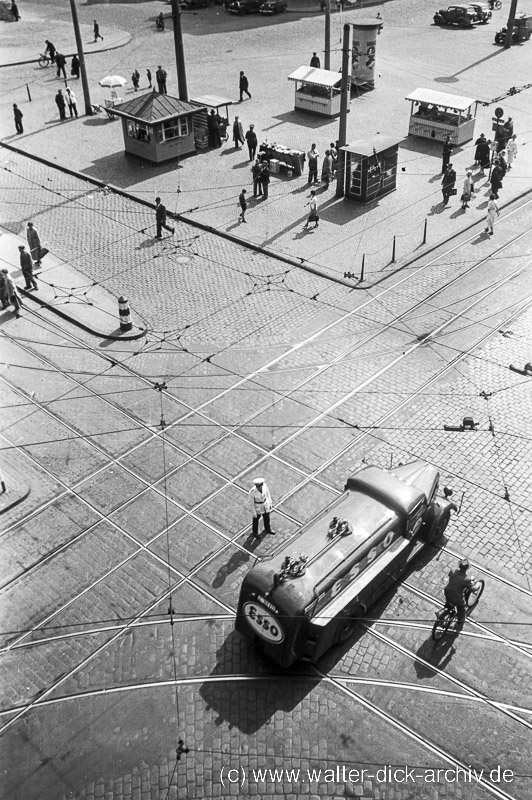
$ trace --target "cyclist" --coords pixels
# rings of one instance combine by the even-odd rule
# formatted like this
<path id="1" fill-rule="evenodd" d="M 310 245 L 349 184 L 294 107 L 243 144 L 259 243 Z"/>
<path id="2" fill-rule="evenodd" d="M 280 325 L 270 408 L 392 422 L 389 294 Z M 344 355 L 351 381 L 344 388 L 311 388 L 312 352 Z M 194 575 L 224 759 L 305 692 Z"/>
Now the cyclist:
<path id="1" fill-rule="evenodd" d="M 444 590 L 446 603 L 457 608 L 457 628 L 462 628 L 466 618 L 466 603 L 464 594 L 466 590 L 474 588 L 475 580 L 473 576 L 466 574 L 471 564 L 467 558 L 462 558 L 459 563 L 458 569 L 450 570 L 447 585 Z"/>
<path id="2" fill-rule="evenodd" d="M 50 40 L 45 40 L 45 43 L 47 46 L 45 50 L 45 55 L 48 54 L 52 63 L 56 62 L 55 61 L 55 57 L 56 49 L 52 42 L 48 41 Z"/>

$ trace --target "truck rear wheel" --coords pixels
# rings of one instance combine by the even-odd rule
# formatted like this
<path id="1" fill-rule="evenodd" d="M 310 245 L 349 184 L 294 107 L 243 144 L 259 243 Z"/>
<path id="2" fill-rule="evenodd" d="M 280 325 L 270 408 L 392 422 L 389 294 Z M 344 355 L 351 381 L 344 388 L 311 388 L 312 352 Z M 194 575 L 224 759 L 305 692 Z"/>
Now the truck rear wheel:
<path id="1" fill-rule="evenodd" d="M 360 618 L 366 613 L 366 606 L 362 604 L 362 605 L 356 607 L 354 611 L 350 613 L 350 615 L 345 617 L 337 631 L 336 637 L 336 641 L 338 644 L 342 644 L 350 639 L 360 622 Z"/>

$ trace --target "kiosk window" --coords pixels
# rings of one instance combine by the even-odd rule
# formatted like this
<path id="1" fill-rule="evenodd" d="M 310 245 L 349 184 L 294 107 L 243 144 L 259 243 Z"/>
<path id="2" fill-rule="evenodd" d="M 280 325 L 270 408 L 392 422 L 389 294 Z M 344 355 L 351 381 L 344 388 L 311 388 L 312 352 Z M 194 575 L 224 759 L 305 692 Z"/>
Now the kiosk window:
<path id="1" fill-rule="evenodd" d="M 163 140 L 166 141 L 178 138 L 187 135 L 189 131 L 188 128 L 188 120 L 186 117 L 184 117 L 166 122 L 163 125 Z"/>
<path id="2" fill-rule="evenodd" d="M 127 135 L 140 141 L 148 143 L 151 141 L 151 127 L 142 123 L 138 123 L 128 119 L 127 124 Z"/>

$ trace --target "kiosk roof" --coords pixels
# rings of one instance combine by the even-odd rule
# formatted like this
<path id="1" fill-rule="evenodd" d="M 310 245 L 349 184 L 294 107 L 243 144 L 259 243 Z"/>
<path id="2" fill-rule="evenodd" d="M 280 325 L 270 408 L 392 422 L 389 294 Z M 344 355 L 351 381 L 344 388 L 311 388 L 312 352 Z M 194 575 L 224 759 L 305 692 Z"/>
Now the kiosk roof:
<path id="1" fill-rule="evenodd" d="M 418 88 L 406 97 L 407 100 L 421 102 L 457 110 L 464 111 L 477 102 L 475 99 L 469 98 L 448 93 L 443 93 L 433 90 L 422 88 Z"/>
<path id="2" fill-rule="evenodd" d="M 302 81 L 308 84 L 331 87 L 340 82 L 342 78 L 341 73 L 307 66 L 301 66 L 287 77 L 289 80 L 298 81 Z"/>

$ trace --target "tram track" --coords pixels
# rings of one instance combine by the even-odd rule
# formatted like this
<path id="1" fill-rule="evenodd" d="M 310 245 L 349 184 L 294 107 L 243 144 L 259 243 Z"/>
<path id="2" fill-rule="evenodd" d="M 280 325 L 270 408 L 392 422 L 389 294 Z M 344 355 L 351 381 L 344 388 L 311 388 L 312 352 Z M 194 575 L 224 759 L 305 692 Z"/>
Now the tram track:
<path id="1" fill-rule="evenodd" d="M 195 573 L 205 566 L 206 561 L 204 561 L 195 567 L 194 571 L 189 574 L 186 578 L 183 577 L 180 581 L 174 584 L 162 597 L 158 597 L 155 601 L 146 608 L 131 622 L 121 627 L 114 636 L 99 648 L 71 670 L 65 675 L 61 676 L 61 680 L 55 683 L 46 689 L 45 693 L 43 693 L 30 704 L 28 705 L 23 713 L 41 702 L 61 683 L 80 669 L 97 655 L 105 648 L 109 646 L 119 636 L 126 630 L 142 620 L 144 616 L 166 597 L 174 591 L 182 583 L 189 580 L 193 573 Z M 292 435 L 291 439 L 300 433 L 312 426 L 316 421 L 316 419 L 321 419 L 333 410 L 339 406 L 341 402 L 345 402 L 345 397 L 340 401 L 338 401 L 330 406 L 329 408 L 319 413 L 318 417 L 308 423 L 297 433 Z M 211 403 L 228 392 L 235 389 L 235 384 L 220 393 L 215 397 L 199 405 L 196 409 L 191 408 L 189 414 L 197 413 L 208 406 Z M 239 546 L 235 540 L 242 534 L 239 531 L 232 539 L 224 536 L 227 540 L 223 546 L 211 556 L 208 560 L 211 560 L 218 556 L 228 547 L 232 544 L 238 546 Z M 470 309 L 460 312 L 455 315 L 442 326 L 440 326 L 432 332 L 432 336 L 436 335 L 442 329 L 451 323 L 455 319 L 457 319 Z M 453 367 L 455 360 L 445 365 L 444 368 L 431 378 L 430 383 L 438 379 L 445 372 Z M 394 361 L 376 373 L 365 385 L 367 385 L 370 380 L 374 380 L 382 375 L 385 370 L 390 368 L 395 365 L 400 358 L 407 356 L 405 355 Z M 481 344 L 483 340 L 479 342 L 476 340 L 469 350 L 460 355 L 460 360 L 468 355 L 470 351 L 474 350 Z M 427 386 L 426 384 L 410 396 L 398 407 L 401 407 L 412 400 L 414 396 Z M 504 280 L 508 281 L 515 277 L 515 275 L 520 274 L 525 269 L 527 265 L 526 265 L 505 278 Z M 302 470 L 299 470 L 300 474 L 306 476 L 303 481 L 303 484 L 312 479 L 313 473 L 306 473 Z M 110 462 L 119 464 L 121 467 L 120 459 L 124 457 L 125 453 L 115 459 L 109 457 L 106 453 L 106 457 Z M 29 636 L 32 633 L 39 628 L 43 626 L 43 621 L 41 620 L 31 631 L 26 633 L 25 637 Z M 267 451 L 265 454 L 255 465 L 262 463 L 265 457 L 269 457 L 272 455 L 272 451 Z M 203 593 L 215 600 L 218 605 L 220 605 L 220 601 L 212 594 L 203 590 Z M 213 498 L 221 489 L 220 489 L 202 501 L 199 506 Z M 490 289 L 490 293 L 499 289 L 502 284 L 499 280 L 495 286 Z M 408 355 L 416 349 L 422 346 L 422 343 L 414 344 L 409 352 Z M 255 376 L 263 372 L 268 367 L 265 364 L 261 369 L 252 374 Z M 330 462 L 335 461 L 344 449 L 330 458 Z M 16 717 L 9 721 L 9 726 L 20 718 L 21 714 L 17 714 Z M 283 440 L 280 444 L 276 446 L 275 450 L 279 449 L 287 443 L 287 440 Z M 49 618 L 50 619 L 60 613 L 62 609 L 56 609 Z M 353 396 L 356 392 L 362 390 L 358 387 L 349 393 L 349 396 Z M 519 310 L 513 313 L 510 319 L 522 312 L 523 308 L 519 308 Z M 242 379 L 239 385 L 241 385 L 250 380 L 250 376 Z M 145 379 L 144 379 L 136 373 L 132 372 L 135 377 L 145 381 L 146 383 L 150 383 Z M 388 417 L 397 412 L 398 408 L 395 408 L 386 415 Z M 226 481 L 226 485 L 234 484 L 238 476 L 230 481 Z M 296 390 L 293 388 L 283 395 L 287 397 Z M 481 298 L 477 299 L 473 305 L 485 300 L 484 294 Z M 189 456 L 189 460 L 196 460 L 198 456 L 203 450 L 192 457 Z M 138 419 L 130 415 L 129 416 L 138 426 L 139 422 Z M 131 449 L 131 452 L 144 444 L 146 440 L 144 440 L 141 444 Z M 70 605 L 76 601 L 77 597 L 70 599 L 68 605 Z M 316 475 L 324 469 L 324 465 L 321 465 L 319 470 L 316 470 Z M 184 420 L 181 418 L 171 425 L 177 425 Z M 278 357 L 272 361 L 278 364 L 282 357 Z M 321 331 L 311 337 L 313 340 L 324 331 Z M 218 425 L 219 424 L 207 417 L 208 421 L 212 424 Z M 301 343 L 289 352 L 294 352 L 295 349 L 299 349 L 302 345 Z M 150 431 L 152 437 L 161 435 L 158 432 L 154 433 Z M 141 549 L 144 549 L 152 555 L 151 551 L 146 550 L 148 545 L 143 545 Z M 350 441 L 348 446 L 351 447 L 357 442 L 355 441 Z M 255 412 L 254 416 L 265 411 L 262 407 L 259 412 Z M 357 347 L 361 347 L 362 343 L 358 342 L 356 346 L 352 348 L 353 350 Z M 339 320 L 328 326 L 324 330 L 331 327 L 334 324 L 338 324 Z M 489 337 L 493 331 L 491 331 L 485 335 L 484 339 Z M 70 378 L 70 376 L 67 369 L 63 374 Z M 122 364 L 119 364 L 122 368 L 127 370 L 130 369 Z M 357 313 L 360 309 L 357 309 L 356 312 L 349 312 L 349 314 L 344 316 L 349 316 L 353 313 Z M 185 508 L 184 512 L 188 515 L 193 516 Z M 166 531 L 164 531 L 155 538 L 165 535 Z M 99 582 L 109 575 L 105 575 L 100 578 L 98 582 Z M 228 428 L 229 433 L 233 433 L 235 431 L 230 430 L 229 426 L 225 426 Z M 30 351 L 33 356 L 39 358 L 39 355 L 36 356 L 34 352 Z M 59 419 L 57 420 L 63 425 L 66 423 Z M 246 473 L 250 468 L 249 464 L 245 469 Z M 277 400 L 272 403 L 268 407 L 274 406 Z M 39 510 L 32 512 L 33 517 Z M 20 645 L 21 641 L 17 640 L 16 645 Z M 67 487 L 67 493 L 71 491 L 70 487 Z M 17 525 L 21 524 L 21 519 L 15 524 Z M 206 524 L 205 520 L 201 519 L 202 524 Z M 0 729 L 0 733 L 4 731 L 5 727 Z M 163 563 L 167 566 L 167 562 L 162 559 Z M 104 467 L 97 472 L 101 472 L 106 467 Z M 244 549 L 247 554 L 248 551 L 240 546 L 240 549 Z M 330 491 L 331 488 L 327 483 L 327 487 Z M 27 453 L 23 451 L 25 456 L 28 457 Z M 503 323 L 508 325 L 508 320 Z M 87 384 L 82 384 L 85 389 Z M 87 587 L 86 592 L 92 587 Z M 103 518 L 107 519 L 107 517 L 103 514 Z M 116 409 L 116 407 L 112 403 L 111 405 Z M 240 420 L 239 426 L 243 424 Z M 53 503 L 58 499 L 54 498 Z M 524 301 L 528 303 L 528 298 Z M 191 583 L 193 585 L 197 587 L 195 583 Z M 323 371 L 321 367 L 319 372 Z M 367 434 L 363 433 L 361 437 Z M 244 474 L 243 472 L 238 474 L 240 475 Z M 150 483 L 147 488 L 151 487 Z M 404 312 L 405 316 L 408 312 Z M 397 324 L 395 320 L 393 324 Z M 23 450 L 20 446 L 19 450 Z M 199 462 L 204 466 L 203 462 Z M 300 488 L 301 484 L 296 488 Z M 54 475 L 54 479 L 57 480 L 57 479 Z M 384 329 L 379 332 L 382 333 Z M 203 449 L 206 450 L 207 446 Z M 286 356 L 288 354 L 282 354 Z M 178 465 L 182 467 L 182 464 Z M 83 479 L 87 481 L 87 478 Z M 289 494 L 292 494 L 294 490 Z M 176 569 L 174 572 L 178 572 Z M 223 428 L 224 426 L 219 426 Z"/>

